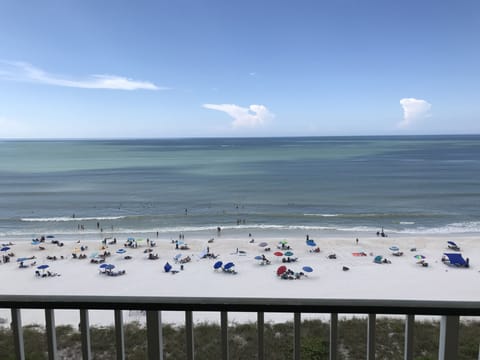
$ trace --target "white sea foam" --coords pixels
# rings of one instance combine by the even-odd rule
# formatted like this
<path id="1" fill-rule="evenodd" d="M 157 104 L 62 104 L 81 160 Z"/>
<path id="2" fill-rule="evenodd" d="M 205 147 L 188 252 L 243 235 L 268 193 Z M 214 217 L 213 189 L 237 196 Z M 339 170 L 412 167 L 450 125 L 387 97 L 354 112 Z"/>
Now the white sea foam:
<path id="1" fill-rule="evenodd" d="M 92 221 L 103 220 L 116 220 L 125 218 L 125 216 L 105 216 L 103 217 L 60 217 L 38 218 L 21 218 L 21 221 L 28 222 L 59 222 L 80 221 L 87 221 L 94 220 Z"/>

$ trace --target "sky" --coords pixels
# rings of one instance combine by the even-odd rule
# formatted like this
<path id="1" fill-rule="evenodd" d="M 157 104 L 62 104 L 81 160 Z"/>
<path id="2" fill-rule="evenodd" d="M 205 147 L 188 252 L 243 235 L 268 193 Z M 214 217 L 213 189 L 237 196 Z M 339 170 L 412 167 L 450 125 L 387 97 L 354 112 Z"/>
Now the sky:
<path id="1" fill-rule="evenodd" d="M 382 0 L 276 1 L 174 0 L 169 1 L 93 0 L 1 0 L 0 5 L 0 138 L 134 138 L 284 136 L 480 134 L 480 4 L 479 0 L 445 1 L 416 0 L 388 1 Z"/>

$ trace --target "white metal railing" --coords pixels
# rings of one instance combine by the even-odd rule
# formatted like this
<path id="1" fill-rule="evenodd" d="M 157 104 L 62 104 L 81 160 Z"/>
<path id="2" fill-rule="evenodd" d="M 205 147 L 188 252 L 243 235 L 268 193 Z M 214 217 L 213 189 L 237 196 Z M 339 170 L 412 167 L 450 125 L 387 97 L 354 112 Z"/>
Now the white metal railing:
<path id="1" fill-rule="evenodd" d="M 15 355 L 18 360 L 25 360 L 21 313 L 21 309 L 44 309 L 45 313 L 48 350 L 48 359 L 57 360 L 57 348 L 54 309 L 78 309 L 80 313 L 80 326 L 82 359 L 91 360 L 91 347 L 88 310 L 93 309 L 115 310 L 115 325 L 116 354 L 118 360 L 125 360 L 124 337 L 122 310 L 146 310 L 147 350 L 149 359 L 163 359 L 163 345 L 161 311 L 185 311 L 185 342 L 187 359 L 194 360 L 193 311 L 215 311 L 220 313 L 221 341 L 222 359 L 229 360 L 228 337 L 228 312 L 252 312 L 257 313 L 258 344 L 257 359 L 264 360 L 264 313 L 288 312 L 294 314 L 294 347 L 292 358 L 296 360 L 300 359 L 301 313 L 317 313 L 330 314 L 330 338 L 329 359 L 336 360 L 338 353 L 338 314 L 368 314 L 367 347 L 367 360 L 375 359 L 375 332 L 376 314 L 406 314 L 405 327 L 405 339 L 404 360 L 413 359 L 414 330 L 415 315 L 441 315 L 439 339 L 439 360 L 456 360 L 458 356 L 459 336 L 459 316 L 480 316 L 480 302 L 436 301 L 390 300 L 307 299 L 234 298 L 178 297 L 84 296 L 52 296 L 0 295 L 0 308 L 11 308 L 13 334 L 14 338 Z"/>

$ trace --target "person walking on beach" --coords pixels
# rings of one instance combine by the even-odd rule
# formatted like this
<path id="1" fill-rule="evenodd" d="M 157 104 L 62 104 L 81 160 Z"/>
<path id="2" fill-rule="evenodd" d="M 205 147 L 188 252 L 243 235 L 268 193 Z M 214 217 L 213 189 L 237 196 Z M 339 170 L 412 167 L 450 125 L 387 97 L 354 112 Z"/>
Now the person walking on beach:
<path id="1" fill-rule="evenodd" d="M 356 238 L 356 244 L 358 245 L 359 240 L 360 239 Z"/>

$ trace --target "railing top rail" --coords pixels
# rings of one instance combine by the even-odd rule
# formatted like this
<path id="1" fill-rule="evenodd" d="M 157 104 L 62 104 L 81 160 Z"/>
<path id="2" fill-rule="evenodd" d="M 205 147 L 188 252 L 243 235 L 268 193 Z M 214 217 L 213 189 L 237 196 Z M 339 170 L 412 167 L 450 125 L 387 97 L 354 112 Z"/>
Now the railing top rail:
<path id="1" fill-rule="evenodd" d="M 193 311 L 266 312 L 336 313 L 351 313 L 366 314 L 370 313 L 383 314 L 449 315 L 480 316 L 480 301 L 444 301 L 369 299 L 338 299 L 290 298 L 261 298 L 239 297 L 162 297 L 140 296 L 98 296 L 76 295 L 0 295 L 0 308 L 63 309 L 113 309 L 136 310 Z"/>

